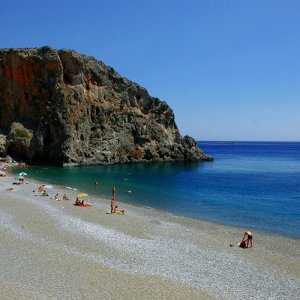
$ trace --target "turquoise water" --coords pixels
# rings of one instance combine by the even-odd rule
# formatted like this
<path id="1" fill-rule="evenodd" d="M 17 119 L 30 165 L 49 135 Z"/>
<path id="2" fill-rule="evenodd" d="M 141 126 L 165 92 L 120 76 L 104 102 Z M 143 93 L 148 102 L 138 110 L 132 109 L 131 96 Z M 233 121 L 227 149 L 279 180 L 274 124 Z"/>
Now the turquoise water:
<path id="1" fill-rule="evenodd" d="M 113 184 L 117 189 L 117 200 L 127 203 L 155 208 L 177 214 L 206 220 L 295 237 L 300 238 L 300 143 L 262 142 L 245 142 L 223 143 L 204 142 L 199 144 L 206 153 L 215 156 L 214 162 L 194 163 L 169 163 L 135 164 L 62 168 L 48 167 L 30 167 L 28 172 L 31 177 L 48 182 L 69 186 L 93 195 L 110 198 Z M 95 181 L 99 182 L 99 186 L 95 186 Z"/>

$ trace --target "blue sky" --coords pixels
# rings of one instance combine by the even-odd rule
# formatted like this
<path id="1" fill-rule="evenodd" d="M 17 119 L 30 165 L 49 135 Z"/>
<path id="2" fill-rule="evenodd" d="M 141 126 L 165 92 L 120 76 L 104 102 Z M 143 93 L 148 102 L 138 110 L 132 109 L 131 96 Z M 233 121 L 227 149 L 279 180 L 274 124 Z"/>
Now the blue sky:
<path id="1" fill-rule="evenodd" d="M 174 110 L 176 122 L 182 134 L 188 134 L 199 140 L 267 140 L 300 141 L 300 1 L 296 0 L 222 0 L 181 0 L 144 0 L 87 0 L 83 1 L 57 0 L 19 0 L 9 1 L 0 0 L 1 13 L 0 24 L 0 47 L 36 47 L 48 45 L 58 49 L 67 48 L 93 56 L 111 66 L 119 73 L 145 87 L 151 95 L 166 101 Z"/>

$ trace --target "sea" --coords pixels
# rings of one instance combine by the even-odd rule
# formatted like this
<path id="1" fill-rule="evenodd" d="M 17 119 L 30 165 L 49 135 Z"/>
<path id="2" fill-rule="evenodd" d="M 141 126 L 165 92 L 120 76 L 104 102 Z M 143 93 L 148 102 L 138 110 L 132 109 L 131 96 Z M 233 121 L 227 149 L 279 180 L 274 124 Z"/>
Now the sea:
<path id="1" fill-rule="evenodd" d="M 57 184 L 91 195 L 101 198 L 107 198 L 108 209 L 113 186 L 116 186 L 116 201 L 121 201 L 126 210 L 126 203 L 160 210 L 178 215 L 230 225 L 237 226 L 242 228 L 287 236 L 300 239 L 300 142 L 198 142 L 199 147 L 207 154 L 214 156 L 214 161 L 206 162 L 143 163 L 58 168 L 46 166 L 30 166 L 27 172 L 29 177 L 40 180 L 46 183 Z"/>

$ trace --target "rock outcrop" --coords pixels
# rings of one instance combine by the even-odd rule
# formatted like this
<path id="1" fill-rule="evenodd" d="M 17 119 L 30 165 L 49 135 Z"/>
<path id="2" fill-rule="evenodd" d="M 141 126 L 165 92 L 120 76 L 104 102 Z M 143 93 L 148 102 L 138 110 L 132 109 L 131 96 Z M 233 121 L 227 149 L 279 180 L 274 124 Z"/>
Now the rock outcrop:
<path id="1" fill-rule="evenodd" d="M 195 141 L 190 137 L 181 137 L 174 120 L 173 110 L 165 102 L 150 96 L 146 89 L 116 73 L 114 69 L 95 59 L 66 49 L 56 50 L 49 47 L 23 49 L 0 49 L 0 154 L 4 155 L 8 154 L 15 158 L 23 160 L 32 164 L 77 165 L 150 161 L 177 161 L 186 160 L 190 161 L 211 160 L 212 158 L 205 155 L 197 146 Z"/>

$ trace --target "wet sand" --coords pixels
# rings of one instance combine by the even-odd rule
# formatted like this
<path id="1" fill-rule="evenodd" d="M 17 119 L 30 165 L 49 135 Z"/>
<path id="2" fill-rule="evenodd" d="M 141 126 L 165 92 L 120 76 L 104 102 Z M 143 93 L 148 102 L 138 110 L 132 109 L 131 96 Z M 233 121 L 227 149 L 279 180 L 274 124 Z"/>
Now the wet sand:
<path id="1" fill-rule="evenodd" d="M 12 187 L 13 177 L 0 178 L 0 240 L 0 299 L 250 299 L 296 299 L 300 294 L 300 240 L 257 232 L 253 232 L 254 247 L 250 249 L 242 249 L 237 246 L 246 228 L 237 228 L 181 217 L 151 209 L 132 206 L 118 203 L 119 207 L 125 207 L 126 211 L 125 215 L 105 214 L 110 207 L 110 200 L 87 197 L 85 201 L 93 204 L 92 208 L 83 208 L 72 206 L 77 192 L 55 186 L 47 191 L 50 196 L 67 194 L 71 196 L 72 201 L 53 201 L 50 197 L 34 196 L 33 190 L 37 189 L 40 183 L 29 179 L 29 183 L 14 187 L 18 191 L 8 192 L 4 189 Z M 235 247 L 228 247 L 231 242 Z"/>

